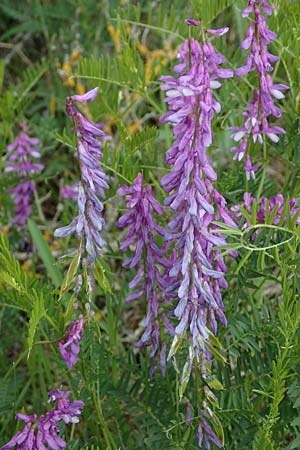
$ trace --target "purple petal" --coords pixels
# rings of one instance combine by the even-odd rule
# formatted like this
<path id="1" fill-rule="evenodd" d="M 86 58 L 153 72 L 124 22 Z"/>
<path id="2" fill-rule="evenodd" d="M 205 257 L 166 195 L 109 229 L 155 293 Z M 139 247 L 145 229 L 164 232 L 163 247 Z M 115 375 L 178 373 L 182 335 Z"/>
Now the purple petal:
<path id="1" fill-rule="evenodd" d="M 77 103 L 81 103 L 94 100 L 97 96 L 99 89 L 99 87 L 97 87 L 89 91 L 82 95 L 75 95 L 71 97 L 72 100 Z"/>
<path id="2" fill-rule="evenodd" d="M 229 31 L 229 27 L 222 27 L 224 28 L 214 29 L 208 29 L 206 30 L 210 35 L 221 36 L 225 34 Z"/>

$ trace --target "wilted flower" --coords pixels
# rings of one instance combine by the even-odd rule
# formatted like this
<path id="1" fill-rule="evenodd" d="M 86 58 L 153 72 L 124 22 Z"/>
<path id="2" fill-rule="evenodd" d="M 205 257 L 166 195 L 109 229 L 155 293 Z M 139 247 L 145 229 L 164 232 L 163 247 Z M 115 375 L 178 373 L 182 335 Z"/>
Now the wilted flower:
<path id="1" fill-rule="evenodd" d="M 18 135 L 13 143 L 7 146 L 7 154 L 4 171 L 9 173 L 16 172 L 21 179 L 21 182 L 15 187 L 7 191 L 13 194 L 13 196 L 15 207 L 15 217 L 12 222 L 13 225 L 17 225 L 21 227 L 25 226 L 30 215 L 31 207 L 31 202 L 35 187 L 34 183 L 30 180 L 28 180 L 31 176 L 41 171 L 44 167 L 41 163 L 33 162 L 35 158 L 40 158 L 39 147 L 39 138 L 30 137 L 27 133 L 27 127 L 23 124 L 19 124 L 23 131 Z"/>
<path id="2" fill-rule="evenodd" d="M 125 241 L 120 246 L 121 251 L 125 251 L 130 245 L 135 245 L 135 254 L 123 262 L 123 266 L 129 266 L 131 270 L 136 267 L 137 269 L 136 275 L 129 285 L 133 291 L 125 300 L 130 301 L 139 298 L 145 294 L 147 301 L 147 316 L 145 320 L 146 329 L 137 345 L 139 347 L 151 346 L 150 356 L 155 360 L 150 373 L 152 374 L 157 366 L 158 355 L 160 349 L 160 360 L 162 372 L 165 373 L 166 344 L 160 345 L 160 334 L 161 322 L 163 322 L 167 331 L 172 332 L 172 327 L 165 315 L 160 317 L 159 312 L 159 299 L 162 297 L 160 293 L 166 289 L 167 285 L 167 280 L 163 277 L 159 267 L 169 267 L 167 262 L 164 258 L 164 249 L 159 248 L 155 241 L 155 232 L 163 237 L 165 230 L 157 224 L 153 217 L 153 212 L 159 215 L 163 213 L 163 208 L 156 200 L 153 195 L 151 186 L 143 186 L 143 178 L 141 173 L 139 173 L 134 183 L 130 186 L 121 185 L 117 194 L 126 196 L 126 202 L 128 210 L 124 215 L 120 217 L 117 223 L 118 228 L 129 227 Z"/>
<path id="3" fill-rule="evenodd" d="M 201 448 L 204 442 L 204 446 L 205 450 L 210 450 L 211 448 L 211 443 L 215 444 L 218 448 L 222 448 L 224 446 L 223 445 L 220 440 L 217 436 L 208 422 L 206 411 L 202 410 L 201 413 L 202 416 L 198 428 L 198 433 L 197 431 L 198 439 L 198 444 Z"/>
<path id="4" fill-rule="evenodd" d="M 240 142 L 240 146 L 231 148 L 235 154 L 234 159 L 241 161 L 247 151 L 250 137 L 255 142 L 262 144 L 265 136 L 275 143 L 279 141 L 279 135 L 284 134 L 284 129 L 269 124 L 269 116 L 273 116 L 277 118 L 281 117 L 281 110 L 274 104 L 274 99 L 284 99 L 283 91 L 289 88 L 282 84 L 274 84 L 270 74 L 273 70 L 273 65 L 280 59 L 270 53 L 268 47 L 270 43 L 276 39 L 276 34 L 268 29 L 266 20 L 262 13 L 260 7 L 266 14 L 271 15 L 273 8 L 267 0 L 249 0 L 247 8 L 242 13 L 243 17 L 247 17 L 253 12 L 254 18 L 250 22 L 246 37 L 240 46 L 244 50 L 250 49 L 250 53 L 247 57 L 245 65 L 236 70 L 236 75 L 240 77 L 244 76 L 251 71 L 256 71 L 258 79 L 258 88 L 255 89 L 253 99 L 247 104 L 247 112 L 242 113 L 246 118 L 243 127 L 231 127 L 230 129 L 234 131 L 232 137 L 236 142 Z M 250 177 L 255 178 L 254 170 Z"/>
<path id="5" fill-rule="evenodd" d="M 111 139 L 101 130 L 102 126 L 89 120 L 80 113 L 74 104 L 93 100 L 96 98 L 99 88 L 96 88 L 83 95 L 75 95 L 66 99 L 66 109 L 67 113 L 73 120 L 77 138 L 77 146 L 81 177 L 78 189 L 78 207 L 79 213 L 68 226 L 57 229 L 54 233 L 56 237 L 64 237 L 72 233 L 76 233 L 83 241 L 89 258 L 94 261 L 103 247 L 105 243 L 100 234 L 104 225 L 103 211 L 104 207 L 102 202 L 98 197 L 105 198 L 104 189 L 108 188 L 107 181 L 108 177 L 104 172 L 99 161 L 103 155 L 100 141 Z"/>
<path id="6" fill-rule="evenodd" d="M 44 450 L 48 449 L 55 450 L 66 448 L 67 444 L 59 435 L 60 430 L 59 425 L 60 422 L 69 423 L 78 423 L 84 403 L 80 401 L 69 402 L 68 398 L 72 392 L 64 392 L 58 389 L 49 392 L 50 397 L 49 402 L 57 401 L 57 407 L 51 410 L 37 419 L 35 413 L 29 416 L 24 414 L 18 413 L 15 419 L 24 421 L 26 425 L 21 431 L 17 432 L 7 444 L 3 446 L 0 450 L 9 450 L 15 448 L 21 450 Z"/>
<path id="7" fill-rule="evenodd" d="M 210 357 L 207 348 L 211 332 L 217 334 L 217 318 L 226 326 L 221 290 L 227 288 L 225 277 L 226 267 L 219 251 L 214 252 L 212 247 L 225 244 L 224 239 L 213 222 L 217 220 L 235 226 L 226 207 L 226 202 L 222 195 L 212 186 L 217 178 L 206 149 L 211 145 L 213 137 L 211 123 L 215 113 L 220 111 L 221 105 L 213 98 L 213 89 L 222 86 L 217 78 L 226 78 L 234 76 L 232 70 L 220 68 L 220 64 L 225 63 L 225 57 L 216 52 L 211 42 L 203 37 L 203 44 L 191 39 L 184 42 L 179 54 L 180 62 L 173 70 L 180 75 L 177 79 L 171 76 L 162 77 L 162 88 L 165 92 L 169 111 L 161 117 L 161 122 L 173 124 L 174 143 L 168 151 L 166 157 L 167 164 L 172 165 L 172 169 L 160 182 L 169 196 L 165 202 L 175 214 L 169 225 L 170 231 L 165 238 L 176 247 L 177 258 L 169 272 L 173 279 L 166 290 L 175 292 L 179 300 L 174 313 L 179 322 L 175 330 L 175 336 L 169 356 L 174 355 L 177 350 L 179 340 L 190 331 L 188 360 L 182 374 L 181 383 L 185 385 L 189 378 L 195 357 L 198 362 Z M 208 30 L 209 34 L 221 35 L 229 29 Z M 206 364 L 200 364 L 204 373 Z M 189 20 L 188 24 L 196 25 Z"/>
<path id="8" fill-rule="evenodd" d="M 58 347 L 61 355 L 69 369 L 75 364 L 77 363 L 78 359 L 78 355 L 80 351 L 80 342 L 82 338 L 83 329 L 84 325 L 84 320 L 82 318 L 77 321 L 74 321 L 71 325 L 67 334 L 67 336 L 58 343 Z"/>

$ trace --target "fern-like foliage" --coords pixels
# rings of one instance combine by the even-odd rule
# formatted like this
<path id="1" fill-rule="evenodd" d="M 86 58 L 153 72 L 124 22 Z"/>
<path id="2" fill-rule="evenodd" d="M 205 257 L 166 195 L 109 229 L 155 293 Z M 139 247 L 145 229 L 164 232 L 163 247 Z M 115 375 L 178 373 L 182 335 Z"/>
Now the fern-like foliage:
<path id="1" fill-rule="evenodd" d="M 28 355 L 32 348 L 36 331 L 42 318 L 45 313 L 43 294 L 43 290 L 35 288 L 35 283 L 31 282 L 26 274 L 21 268 L 19 263 L 15 258 L 10 251 L 7 240 L 4 236 L 0 234 L 0 281 L 4 289 L 2 288 L 1 302 L 5 304 L 22 310 L 29 315 L 28 348 Z M 49 293 L 47 297 L 49 298 Z"/>

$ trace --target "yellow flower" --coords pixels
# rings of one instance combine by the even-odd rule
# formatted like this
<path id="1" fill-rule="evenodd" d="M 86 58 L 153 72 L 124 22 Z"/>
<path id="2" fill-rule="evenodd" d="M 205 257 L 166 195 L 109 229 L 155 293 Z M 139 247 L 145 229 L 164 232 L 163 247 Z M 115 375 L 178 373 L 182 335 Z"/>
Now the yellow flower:
<path id="1" fill-rule="evenodd" d="M 65 85 L 63 86 L 70 87 L 75 87 L 76 84 L 74 78 L 68 78 L 63 84 Z"/>
<path id="2" fill-rule="evenodd" d="M 9 227 L 5 226 L 4 226 L 1 231 L 4 236 L 7 236 L 9 233 Z"/>
<path id="3" fill-rule="evenodd" d="M 55 114 L 56 108 L 56 97 L 52 95 L 50 99 L 50 112 L 53 116 Z"/>
<path id="4" fill-rule="evenodd" d="M 111 37 L 115 47 L 116 53 L 120 53 L 121 49 L 120 36 L 120 32 L 118 27 L 115 29 L 112 24 L 108 24 L 107 28 L 109 33 Z"/>
<path id="5" fill-rule="evenodd" d="M 74 49 L 71 54 L 71 61 L 72 65 L 79 59 L 80 55 L 80 53 L 78 49 Z"/>
<path id="6" fill-rule="evenodd" d="M 129 126 L 128 130 L 130 134 L 135 134 L 138 129 L 140 126 L 142 122 L 140 121 L 138 121 L 134 123 Z"/>
<path id="7" fill-rule="evenodd" d="M 72 67 L 70 63 L 70 61 L 66 61 L 66 63 L 65 61 L 62 67 L 63 71 L 67 73 L 67 74 L 71 74 L 72 72 Z"/>
<path id="8" fill-rule="evenodd" d="M 76 89 L 77 94 L 82 95 L 85 93 L 85 89 L 84 85 L 79 82 L 77 82 Z"/>

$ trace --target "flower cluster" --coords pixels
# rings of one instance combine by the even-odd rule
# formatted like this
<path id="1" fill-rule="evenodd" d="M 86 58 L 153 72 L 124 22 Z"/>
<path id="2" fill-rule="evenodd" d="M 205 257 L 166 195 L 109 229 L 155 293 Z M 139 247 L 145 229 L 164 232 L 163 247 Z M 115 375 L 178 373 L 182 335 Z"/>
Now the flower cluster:
<path id="1" fill-rule="evenodd" d="M 154 231 L 163 237 L 165 232 L 156 222 L 153 217 L 153 212 L 159 215 L 163 213 L 163 208 L 154 197 L 151 186 L 143 186 L 143 178 L 141 173 L 139 173 L 134 183 L 129 187 L 122 184 L 118 190 L 118 195 L 126 195 L 126 202 L 128 210 L 124 215 L 120 217 L 117 223 L 118 228 L 129 227 L 125 241 L 120 246 L 121 251 L 125 251 L 130 245 L 135 245 L 135 254 L 123 262 L 123 266 L 128 266 L 132 269 L 136 267 L 138 271 L 128 287 L 135 290 L 125 300 L 130 301 L 139 298 L 145 293 L 148 307 L 147 316 L 145 320 L 146 329 L 137 345 L 139 347 L 151 346 L 151 350 L 150 355 L 154 361 L 151 371 L 151 375 L 156 369 L 160 344 L 159 294 L 167 288 L 168 281 L 160 271 L 159 266 L 163 268 L 169 267 L 168 261 L 164 259 L 165 248 L 160 249 L 155 242 Z M 160 361 L 162 373 L 165 374 L 166 362 L 166 345 L 164 342 L 161 347 L 160 356 Z M 163 321 L 167 330 L 172 334 L 174 331 L 165 314 L 163 314 Z M 142 256 L 145 251 L 145 258 Z"/>
<path id="2" fill-rule="evenodd" d="M 248 6 L 242 12 L 243 17 L 247 17 L 253 12 L 254 18 L 250 22 L 246 37 L 240 46 L 244 50 L 250 49 L 245 65 L 236 70 L 236 75 L 242 77 L 252 71 L 256 71 L 258 79 L 258 88 L 255 89 L 253 99 L 247 104 L 247 111 L 242 114 L 246 119 L 242 127 L 230 127 L 234 132 L 232 136 L 235 142 L 240 142 L 240 146 L 232 148 L 235 160 L 241 161 L 247 151 L 250 138 L 252 137 L 253 142 L 263 144 L 263 135 L 267 136 L 270 140 L 276 143 L 279 141 L 278 135 L 285 134 L 284 129 L 269 124 L 269 116 L 273 116 L 278 119 L 281 115 L 281 110 L 274 104 L 274 99 L 284 99 L 283 91 L 289 88 L 285 85 L 281 84 L 274 84 L 270 73 L 273 69 L 273 65 L 280 59 L 269 52 L 269 44 L 276 39 L 276 34 L 268 29 L 266 20 L 262 13 L 261 8 L 266 14 L 271 15 L 273 8 L 267 0 L 248 0 Z M 255 177 L 254 170 L 251 172 L 246 168 L 252 165 L 249 154 L 245 166 L 248 179 Z"/>
<path id="3" fill-rule="evenodd" d="M 66 109 L 67 113 L 73 120 L 77 138 L 77 146 L 81 177 L 78 189 L 78 209 L 79 213 L 68 226 L 57 229 L 54 233 L 56 237 L 64 237 L 72 233 L 76 233 L 85 245 L 86 251 L 90 260 L 94 261 L 97 257 L 105 243 L 100 234 L 104 224 L 103 211 L 104 207 L 102 202 L 98 197 L 105 198 L 104 189 L 108 188 L 107 181 L 108 177 L 104 172 L 99 161 L 102 156 L 102 147 L 99 139 L 104 140 L 110 139 L 102 130 L 102 124 L 97 124 L 89 120 L 76 108 L 74 104 L 93 100 L 96 98 L 99 88 L 96 88 L 83 95 L 75 95 L 66 99 Z"/>
<path id="4" fill-rule="evenodd" d="M 174 312 L 179 322 L 175 330 L 176 335 L 169 355 L 174 354 L 173 349 L 178 347 L 177 342 L 189 328 L 191 335 L 189 353 L 186 371 L 182 383 L 189 378 L 195 357 L 198 361 L 205 361 L 209 356 L 206 345 L 210 340 L 210 332 L 217 333 L 217 318 L 226 326 L 221 290 L 227 288 L 225 277 L 226 267 L 219 251 L 213 252 L 213 246 L 226 244 L 213 222 L 217 220 L 235 226 L 226 207 L 226 201 L 213 185 L 217 178 L 206 149 L 211 145 L 213 137 L 211 124 L 215 113 L 221 110 L 220 104 L 213 98 L 213 89 L 222 86 L 217 78 L 228 78 L 233 76 L 233 71 L 218 67 L 226 61 L 224 56 L 216 52 L 210 40 L 203 34 L 203 43 L 191 39 L 185 41 L 179 53 L 180 62 L 173 70 L 179 75 L 177 79 L 171 76 L 162 77 L 162 88 L 166 93 L 169 111 L 161 117 L 161 121 L 173 125 L 174 142 L 166 156 L 166 163 L 173 166 L 171 171 L 161 179 L 161 184 L 169 195 L 165 202 L 175 214 L 169 225 L 170 230 L 165 239 L 174 243 L 177 253 L 177 259 L 168 274 L 174 279 L 169 288 L 176 292 L 179 301 Z M 207 34 L 220 36 L 227 32 L 228 27 L 217 30 L 207 30 Z M 188 20 L 187 25 L 200 26 L 200 22 Z M 205 364 L 201 364 L 202 372 L 205 372 Z"/>
<path id="5" fill-rule="evenodd" d="M 83 329 L 84 325 L 84 320 L 82 318 L 77 321 L 74 321 L 71 325 L 68 332 L 67 336 L 58 343 L 58 347 L 61 355 L 66 364 L 69 369 L 75 364 L 77 363 L 78 359 L 78 355 L 80 351 L 80 346 L 79 344 L 82 338 Z"/>
<path id="6" fill-rule="evenodd" d="M 57 401 L 57 406 L 37 419 L 36 414 L 28 415 L 17 413 L 16 419 L 26 422 L 23 430 L 17 432 L 7 444 L 3 446 L 0 450 L 9 450 L 15 448 L 22 450 L 28 449 L 33 450 L 47 450 L 45 449 L 57 450 L 66 448 L 67 444 L 59 435 L 60 430 L 59 425 L 62 421 L 66 424 L 70 423 L 75 424 L 79 422 L 81 411 L 84 405 L 82 401 L 78 401 L 70 402 L 68 399 L 71 393 L 70 391 L 64 392 L 58 389 L 49 392 L 49 402 Z"/>
<path id="7" fill-rule="evenodd" d="M 282 194 L 278 194 L 268 199 L 264 197 L 259 201 L 248 192 L 244 193 L 244 202 L 240 205 L 233 206 L 231 209 L 234 214 L 237 221 L 240 221 L 243 216 L 241 210 L 241 206 L 246 209 L 249 215 L 252 216 L 253 209 L 252 205 L 255 203 L 259 205 L 258 210 L 256 215 L 256 219 L 257 223 L 265 223 L 268 217 L 273 216 L 272 225 L 277 225 L 281 220 L 285 205 L 285 200 Z M 292 198 L 289 202 L 290 216 L 293 217 L 297 214 L 296 224 L 300 223 L 300 208 L 296 204 L 296 199 Z M 242 225 L 242 229 L 247 229 L 250 225 L 246 220 Z"/>
<path id="8" fill-rule="evenodd" d="M 22 181 L 15 187 L 8 191 L 13 194 L 15 209 L 15 216 L 12 222 L 13 225 L 17 225 L 21 227 L 25 226 L 30 215 L 31 207 L 31 200 L 35 187 L 33 181 L 27 179 L 42 170 L 43 170 L 44 166 L 38 162 L 33 162 L 35 158 L 40 158 L 39 147 L 39 138 L 29 137 L 25 124 L 20 124 L 22 130 L 13 143 L 7 146 L 7 160 L 5 164 L 5 172 L 16 172 Z"/>

